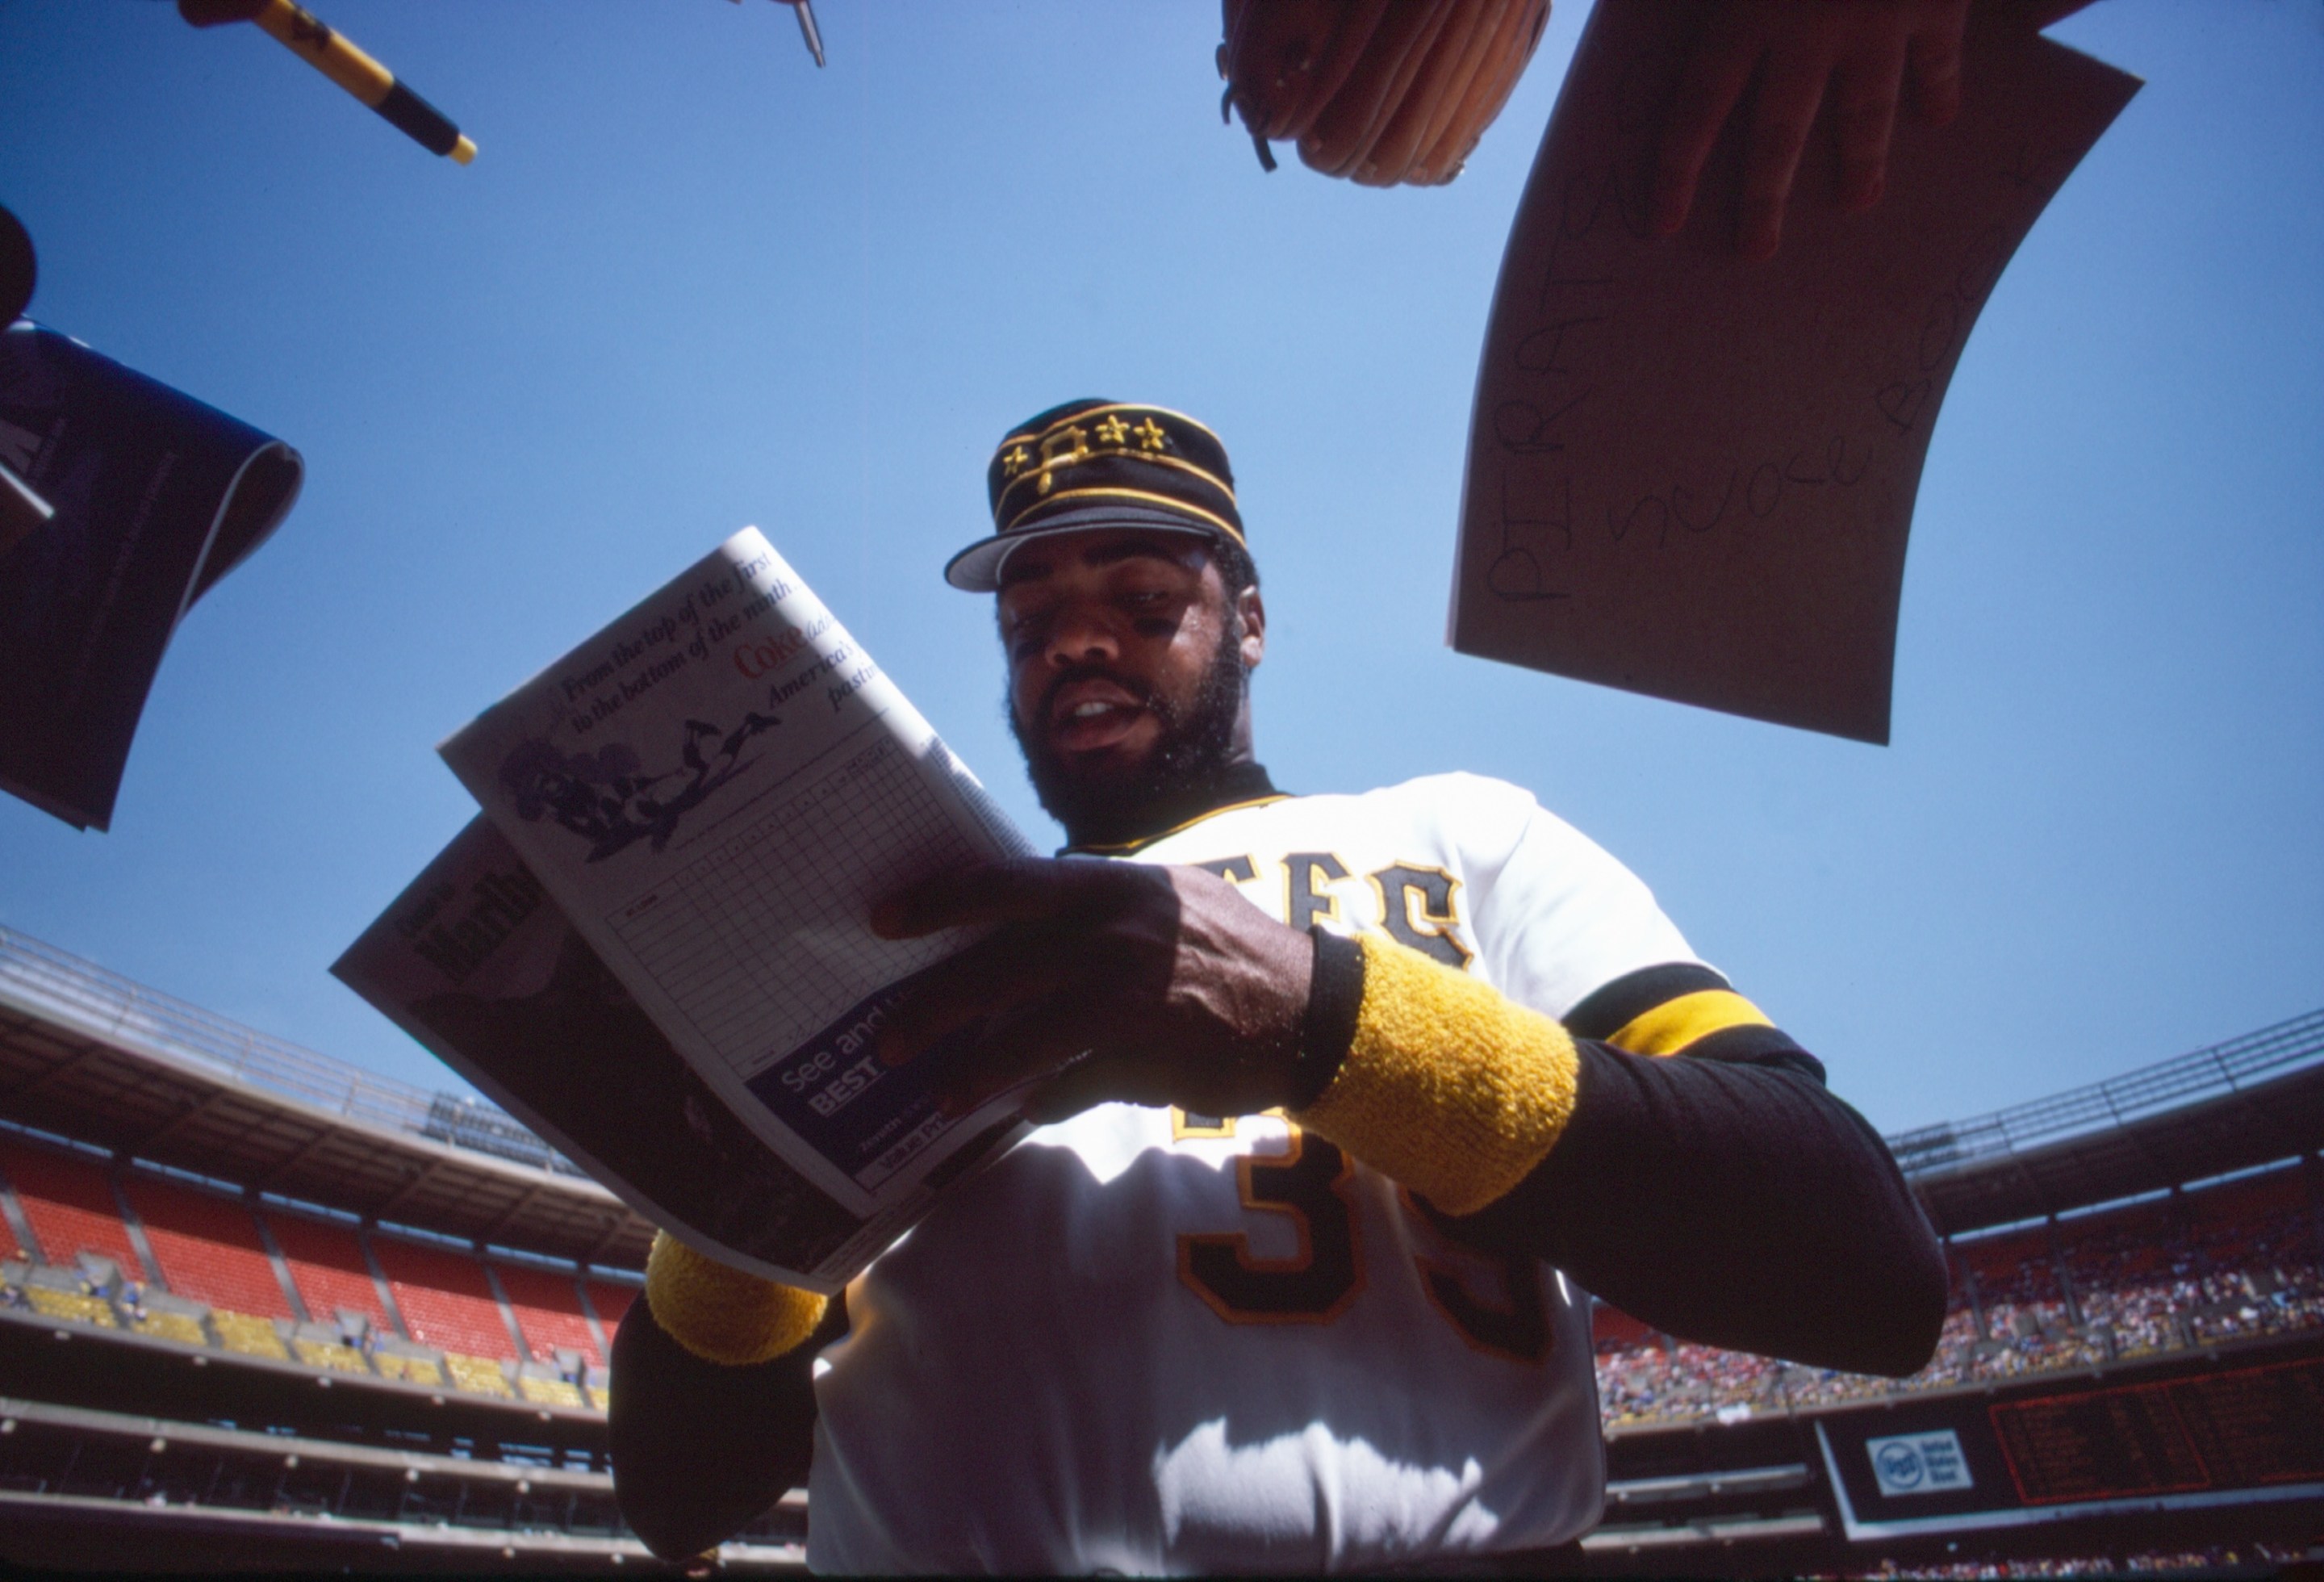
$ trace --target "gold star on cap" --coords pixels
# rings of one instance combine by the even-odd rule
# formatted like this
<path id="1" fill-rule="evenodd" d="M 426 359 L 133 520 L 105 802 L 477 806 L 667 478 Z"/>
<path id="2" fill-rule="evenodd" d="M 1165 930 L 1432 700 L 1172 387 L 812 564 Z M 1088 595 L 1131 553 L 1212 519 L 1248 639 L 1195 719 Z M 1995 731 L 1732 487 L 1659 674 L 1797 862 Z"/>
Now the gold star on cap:
<path id="1" fill-rule="evenodd" d="M 1112 529 L 1196 534 L 1240 546 L 1244 533 L 1224 447 L 1212 430 L 1183 413 L 1148 404 L 1084 399 L 1055 406 L 1008 431 L 994 449 L 985 470 L 994 532 L 947 562 L 945 578 L 958 587 L 993 592 L 1010 549 L 1032 539 L 1065 532 Z"/>

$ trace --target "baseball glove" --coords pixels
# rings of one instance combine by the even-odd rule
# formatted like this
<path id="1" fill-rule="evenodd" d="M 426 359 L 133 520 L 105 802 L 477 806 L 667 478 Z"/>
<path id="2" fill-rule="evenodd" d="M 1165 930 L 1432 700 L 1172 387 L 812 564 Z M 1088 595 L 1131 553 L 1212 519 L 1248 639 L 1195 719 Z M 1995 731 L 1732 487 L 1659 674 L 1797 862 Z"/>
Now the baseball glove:
<path id="1" fill-rule="evenodd" d="M 1326 174 L 1375 186 L 1441 184 L 1452 180 L 1504 104 L 1540 40 L 1550 10 L 1549 0 L 1223 0 L 1224 39 L 1218 51 L 1218 66 L 1228 85 L 1222 107 L 1239 113 L 1268 171 L 1276 167 L 1268 143 L 1293 139 L 1305 163 Z"/>

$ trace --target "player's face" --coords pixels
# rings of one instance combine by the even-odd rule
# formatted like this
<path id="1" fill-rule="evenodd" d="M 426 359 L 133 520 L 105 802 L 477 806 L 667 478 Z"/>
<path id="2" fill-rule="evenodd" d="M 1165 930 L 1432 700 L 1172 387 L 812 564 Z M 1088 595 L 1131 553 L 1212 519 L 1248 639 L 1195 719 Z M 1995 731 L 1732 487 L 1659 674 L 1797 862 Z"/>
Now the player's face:
<path id="1" fill-rule="evenodd" d="M 1231 600 L 1204 541 L 1185 535 L 1100 529 L 1028 544 L 1009 559 L 999 597 L 999 625 L 1009 663 L 1010 717 L 1047 803 L 1052 782 L 1130 791 L 1152 782 L 1158 769 L 1168 779 L 1249 754 L 1249 719 L 1242 704 L 1242 674 L 1263 652 L 1264 611 L 1254 588 Z"/>

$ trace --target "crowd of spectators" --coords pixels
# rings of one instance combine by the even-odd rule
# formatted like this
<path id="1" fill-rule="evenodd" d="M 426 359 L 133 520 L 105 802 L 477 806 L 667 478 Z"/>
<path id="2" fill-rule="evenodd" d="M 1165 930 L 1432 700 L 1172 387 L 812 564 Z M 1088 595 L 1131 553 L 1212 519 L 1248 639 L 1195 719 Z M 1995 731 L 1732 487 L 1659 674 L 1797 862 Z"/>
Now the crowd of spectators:
<path id="1" fill-rule="evenodd" d="M 1608 1427 L 1742 1418 L 1973 1383 L 2246 1338 L 2324 1328 L 2324 1214 L 2310 1203 L 2300 1170 L 1953 1244 L 1953 1297 L 1935 1356 L 1922 1373 L 1902 1381 L 1799 1366 L 1674 1340 L 1601 1309 L 1596 1363 L 1602 1414 Z"/>
<path id="2" fill-rule="evenodd" d="M 1890 1579 L 1929 1578 L 1950 1582 L 1970 1582 L 1974 1579 L 2139 1575 L 2171 1576 L 2271 1573 L 2282 1567 L 2312 1561 L 2317 1557 L 2298 1549 L 2260 1541 L 2234 1545 L 2218 1545 L 2200 1550 L 2138 1553 L 2127 1555 L 1980 1559 L 1905 1566 L 1886 1559 L 1876 1568 L 1849 1574 L 1866 1582 L 1886 1582 Z"/>

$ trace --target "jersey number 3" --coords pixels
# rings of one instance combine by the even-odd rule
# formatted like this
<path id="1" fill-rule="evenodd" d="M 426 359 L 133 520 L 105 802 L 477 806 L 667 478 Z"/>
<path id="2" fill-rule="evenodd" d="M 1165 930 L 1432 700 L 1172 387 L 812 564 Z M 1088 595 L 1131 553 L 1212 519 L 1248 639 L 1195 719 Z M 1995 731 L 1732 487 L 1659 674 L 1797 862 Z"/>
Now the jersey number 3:
<path id="1" fill-rule="evenodd" d="M 1286 1214 L 1294 1222 L 1296 1247 L 1289 1257 L 1254 1257 L 1245 1234 L 1183 1235 L 1178 1240 L 1181 1281 L 1230 1323 L 1323 1324 L 1338 1317 L 1361 1293 L 1366 1281 L 1350 1188 L 1353 1165 L 1336 1145 L 1292 1126 L 1287 1152 L 1272 1156 L 1245 1155 L 1236 1161 L 1242 1202 L 1249 1208 Z M 1459 1268 L 1450 1260 L 1421 1255 L 1419 1272 L 1434 1308 L 1476 1347 L 1519 1361 L 1538 1362 L 1549 1350 L 1551 1332 L 1536 1266 L 1529 1257 L 1495 1258 L 1506 1300 L 1498 1303 L 1474 1295 Z"/>

